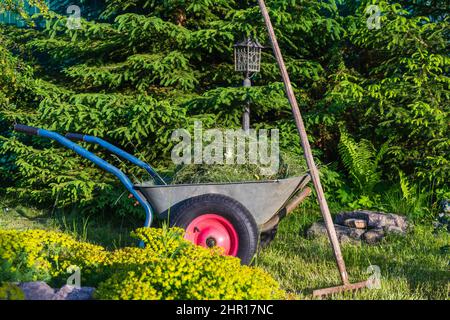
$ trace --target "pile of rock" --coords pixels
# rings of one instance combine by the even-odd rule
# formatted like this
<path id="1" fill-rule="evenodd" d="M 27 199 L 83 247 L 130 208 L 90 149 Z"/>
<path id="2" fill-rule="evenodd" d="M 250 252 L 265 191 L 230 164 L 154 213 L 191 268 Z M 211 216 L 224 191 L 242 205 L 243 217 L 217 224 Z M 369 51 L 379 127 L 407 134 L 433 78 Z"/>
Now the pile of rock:
<path id="1" fill-rule="evenodd" d="M 363 241 L 367 243 L 372 244 L 379 242 L 387 233 L 395 233 L 403 235 L 407 232 L 409 225 L 406 217 L 390 213 L 386 213 L 363 210 L 357 210 L 359 211 L 348 212 L 344 212 L 337 214 L 334 220 L 334 224 L 338 238 L 341 243 L 347 242 L 356 243 Z M 308 229 L 307 234 L 308 237 L 313 238 L 319 236 L 327 235 L 325 224 L 322 222 L 316 222 Z"/>
<path id="2" fill-rule="evenodd" d="M 18 284 L 19 288 L 23 291 L 26 300 L 91 300 L 94 292 L 94 288 L 84 287 L 78 288 L 74 286 L 66 285 L 58 290 L 53 289 L 47 283 L 40 281 L 35 282 L 27 282 Z"/>

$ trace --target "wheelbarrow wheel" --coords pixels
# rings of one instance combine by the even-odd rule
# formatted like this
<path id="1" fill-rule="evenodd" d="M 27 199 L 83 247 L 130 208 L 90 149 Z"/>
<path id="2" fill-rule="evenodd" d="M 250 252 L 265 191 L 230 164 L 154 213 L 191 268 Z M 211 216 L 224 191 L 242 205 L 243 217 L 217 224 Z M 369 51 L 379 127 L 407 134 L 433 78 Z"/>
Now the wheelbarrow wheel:
<path id="1" fill-rule="evenodd" d="M 243 264 L 249 264 L 251 261 L 256 251 L 258 242 L 258 229 L 255 220 L 248 210 L 241 204 L 237 201 L 229 197 L 218 194 L 205 194 L 187 199 L 172 212 L 169 217 L 170 225 L 180 227 L 186 230 L 185 238 L 197 245 L 208 247 L 221 246 L 224 250 L 225 254 L 238 257 Z"/>

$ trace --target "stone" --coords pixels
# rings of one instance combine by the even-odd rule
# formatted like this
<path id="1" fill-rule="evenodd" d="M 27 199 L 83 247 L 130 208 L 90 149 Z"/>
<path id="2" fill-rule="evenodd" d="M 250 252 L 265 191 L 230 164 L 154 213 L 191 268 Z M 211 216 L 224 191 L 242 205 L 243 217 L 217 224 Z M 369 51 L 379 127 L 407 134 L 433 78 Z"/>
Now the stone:
<path id="1" fill-rule="evenodd" d="M 374 229 L 366 231 L 362 236 L 362 239 L 369 244 L 374 244 L 380 241 L 381 241 L 384 236 L 384 230 L 380 228 L 376 229 Z"/>
<path id="2" fill-rule="evenodd" d="M 434 225 L 435 232 L 437 232 L 440 230 L 445 230 L 448 232 L 450 232 L 450 213 L 446 213 L 445 212 L 438 214 L 437 220 L 433 222 L 433 227 Z"/>
<path id="3" fill-rule="evenodd" d="M 90 287 L 84 287 L 78 288 L 74 286 L 69 285 L 65 285 L 53 296 L 52 300 L 90 300 L 93 298 L 93 294 L 95 289 Z"/>
<path id="4" fill-rule="evenodd" d="M 387 226 L 385 229 L 386 233 L 393 233 L 401 235 L 404 234 L 404 230 L 403 232 L 402 228 L 395 226 Z"/>
<path id="5" fill-rule="evenodd" d="M 352 212 L 343 212 L 336 215 L 334 220 L 336 232 L 338 239 L 341 243 L 348 242 L 357 243 L 364 241 L 370 244 L 374 244 L 380 241 L 386 234 L 391 233 L 402 235 L 406 234 L 409 227 L 409 224 L 406 217 L 390 213 L 386 213 L 364 210 L 357 210 Z M 316 222 L 308 229 L 307 234 L 308 237 L 316 237 L 320 235 L 328 236 L 324 222 Z"/>
<path id="6" fill-rule="evenodd" d="M 93 299 L 93 294 L 95 289 L 90 287 L 86 287 L 76 288 L 75 286 L 67 285 L 58 290 L 53 289 L 47 283 L 40 281 L 35 282 L 27 282 L 18 284 L 18 286 L 23 292 L 26 300 L 89 300 Z"/>
<path id="7" fill-rule="evenodd" d="M 40 281 L 36 282 L 27 282 L 18 284 L 19 288 L 23 291 L 26 300 L 52 300 L 53 297 L 56 291 L 44 282 Z"/>
<path id="8" fill-rule="evenodd" d="M 362 239 L 361 238 L 361 237 L 365 231 L 366 230 L 361 229 L 349 228 L 348 227 L 342 231 L 346 232 L 344 233 L 353 239 L 358 240 Z"/>
<path id="9" fill-rule="evenodd" d="M 450 213 L 442 213 L 438 214 L 438 222 L 444 224 L 450 224 Z"/>
<path id="10" fill-rule="evenodd" d="M 354 243 L 360 239 L 365 230 L 352 228 L 335 224 L 334 226 L 335 228 L 338 239 L 341 243 L 350 242 Z M 326 228 L 325 223 L 321 222 L 315 222 L 307 231 L 307 236 L 310 238 L 314 238 L 320 236 L 328 236 Z"/>
<path id="11" fill-rule="evenodd" d="M 344 225 L 351 228 L 364 229 L 367 227 L 367 223 L 365 220 L 361 219 L 348 219 L 344 221 Z"/>
<path id="12" fill-rule="evenodd" d="M 346 220 L 352 219 L 363 220 L 367 223 L 367 228 L 377 229 L 382 228 L 384 229 L 390 226 L 401 228 L 402 232 L 406 232 L 409 226 L 408 222 L 406 217 L 390 213 L 386 213 L 364 210 L 357 210 L 352 212 L 344 212 L 340 213 L 335 216 L 335 223 L 337 224 L 344 225 Z"/>

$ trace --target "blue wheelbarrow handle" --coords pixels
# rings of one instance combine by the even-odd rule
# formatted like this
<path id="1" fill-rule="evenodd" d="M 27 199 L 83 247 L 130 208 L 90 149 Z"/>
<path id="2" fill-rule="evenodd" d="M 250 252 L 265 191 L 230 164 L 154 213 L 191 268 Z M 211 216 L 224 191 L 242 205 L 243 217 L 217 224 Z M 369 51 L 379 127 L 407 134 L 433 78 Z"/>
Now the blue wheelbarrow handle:
<path id="1" fill-rule="evenodd" d="M 104 170 L 115 175 L 142 206 L 146 213 L 145 227 L 150 227 L 153 219 L 153 209 L 149 203 L 140 192 L 134 189 L 134 185 L 126 175 L 120 170 L 106 161 L 102 159 L 73 142 L 59 134 L 58 133 L 42 129 L 19 124 L 18 124 L 14 126 L 14 131 L 22 132 L 31 135 L 35 135 L 48 138 L 56 141 L 62 145 L 72 150 L 81 156 L 91 161 Z"/>
<path id="2" fill-rule="evenodd" d="M 72 140 L 85 141 L 83 142 L 93 143 L 97 144 L 115 154 L 120 157 L 125 159 L 138 166 L 146 170 L 151 176 L 155 181 L 158 184 L 166 185 L 166 183 L 156 171 L 147 163 L 137 158 L 123 150 L 98 137 L 81 134 L 75 133 L 67 133 L 65 138 Z"/>

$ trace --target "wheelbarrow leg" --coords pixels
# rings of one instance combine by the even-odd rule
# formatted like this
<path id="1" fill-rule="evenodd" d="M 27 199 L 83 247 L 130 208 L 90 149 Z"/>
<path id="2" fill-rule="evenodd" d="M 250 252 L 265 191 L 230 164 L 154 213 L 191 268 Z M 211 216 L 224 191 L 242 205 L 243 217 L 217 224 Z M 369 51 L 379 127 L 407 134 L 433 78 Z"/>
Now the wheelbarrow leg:
<path id="1" fill-rule="evenodd" d="M 265 4 L 264 0 L 258 0 L 259 6 L 263 16 L 273 48 L 282 76 L 287 96 L 290 103 L 295 121 L 300 137 L 306 160 L 317 195 L 320 207 L 326 226 L 328 236 L 332 245 L 334 254 L 339 271 L 343 286 L 338 289 L 330 288 L 324 293 L 327 294 L 344 290 L 351 290 L 352 286 L 349 281 L 344 260 L 342 254 L 330 212 L 323 190 L 320 179 L 318 170 L 314 162 L 304 123 L 293 90 L 290 80 L 274 31 L 267 8 Z M 364 287 L 366 283 L 359 283 L 357 287 Z"/>
<path id="2" fill-rule="evenodd" d="M 289 201 L 289 202 L 286 206 L 285 211 L 286 209 L 286 215 L 288 215 L 297 208 L 299 204 L 303 202 L 311 193 L 312 192 L 311 188 L 307 187 L 306 188 L 299 193 L 299 194 Z"/>

